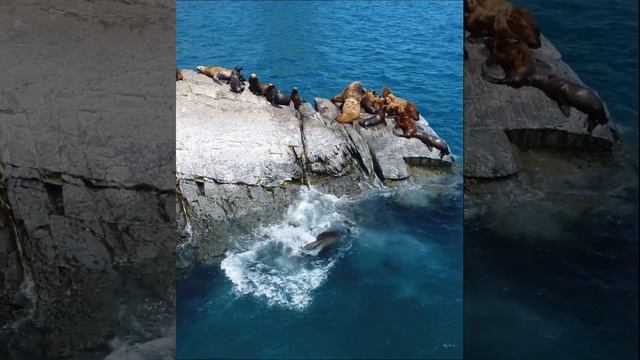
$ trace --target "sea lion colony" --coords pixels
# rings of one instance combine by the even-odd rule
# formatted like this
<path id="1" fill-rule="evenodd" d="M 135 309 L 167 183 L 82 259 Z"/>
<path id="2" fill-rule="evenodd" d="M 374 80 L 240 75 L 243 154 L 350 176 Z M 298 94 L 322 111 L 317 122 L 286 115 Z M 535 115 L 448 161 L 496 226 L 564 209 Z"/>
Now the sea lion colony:
<path id="1" fill-rule="evenodd" d="M 429 150 L 435 149 L 439 150 L 441 159 L 450 153 L 449 147 L 444 140 L 420 130 L 416 125 L 420 118 L 418 110 L 415 104 L 397 96 L 387 87 L 383 88 L 382 97 L 375 91 L 365 89 L 360 81 L 356 81 L 347 85 L 345 89 L 338 95 L 334 96 L 331 100 L 340 110 L 335 120 L 342 124 L 349 124 L 357 121 L 363 127 L 386 126 L 386 115 L 392 116 L 396 122 L 394 128 L 402 132 L 391 131 L 394 135 L 406 138 L 416 138 L 425 144 Z M 297 111 L 300 105 L 306 101 L 300 96 L 298 87 L 293 87 L 289 96 L 280 92 L 274 83 L 262 83 L 256 74 L 252 73 L 249 78 L 249 89 L 255 96 L 263 96 L 274 106 L 293 104 Z M 232 92 L 241 93 L 245 89 L 244 85 L 245 79 L 241 76 L 242 66 L 237 66 L 232 69 L 216 66 L 197 66 L 195 70 L 211 78 L 220 85 L 224 82 L 229 85 Z M 182 73 L 177 68 L 176 73 L 176 82 L 183 79 Z M 363 113 L 373 115 L 362 118 Z"/>
<path id="2" fill-rule="evenodd" d="M 583 125 L 590 134 L 596 126 L 606 124 L 609 120 L 604 104 L 595 91 L 580 84 L 574 83 L 554 74 L 542 74 L 537 71 L 535 56 L 531 50 L 541 47 L 540 32 L 534 18 L 529 11 L 505 0 L 464 0 L 464 28 L 470 33 L 465 41 L 474 42 L 482 39 L 486 48 L 490 54 L 482 65 L 482 76 L 486 81 L 496 84 L 506 85 L 516 89 L 525 86 L 534 87 L 544 92 L 547 97 L 556 102 L 564 116 L 569 117 L 571 106 L 588 116 Z M 502 78 L 493 77 L 486 72 L 485 66 L 499 65 L 506 75 Z M 465 59 L 467 54 L 465 48 Z"/>

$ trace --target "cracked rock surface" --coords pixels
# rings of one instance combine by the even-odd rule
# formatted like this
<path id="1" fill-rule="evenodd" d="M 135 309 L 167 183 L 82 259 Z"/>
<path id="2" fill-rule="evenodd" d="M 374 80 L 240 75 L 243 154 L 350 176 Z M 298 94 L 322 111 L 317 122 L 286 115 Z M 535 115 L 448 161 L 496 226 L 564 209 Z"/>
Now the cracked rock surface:
<path id="1" fill-rule="evenodd" d="M 176 81 L 176 156 L 178 201 L 177 206 L 179 227 L 181 234 L 178 262 L 178 267 L 185 267 L 194 262 L 216 261 L 231 245 L 234 234 L 247 233 L 258 226 L 280 220 L 286 209 L 296 198 L 301 187 L 312 186 L 322 191 L 340 196 L 360 194 L 365 189 L 382 186 L 389 181 L 410 179 L 412 166 L 450 167 L 454 161 L 449 155 L 440 160 L 437 150 L 431 151 L 417 139 L 406 139 L 392 135 L 393 119 L 387 119 L 388 124 L 366 130 L 357 124 L 339 124 L 334 119 L 338 110 L 330 101 L 316 97 L 315 104 L 304 103 L 297 112 L 292 106 L 273 107 L 265 98 L 253 95 L 248 89 L 239 94 L 231 92 L 228 85 L 215 84 L 210 78 L 189 70 L 182 70 L 184 81 Z M 424 120 L 420 126 L 426 131 L 436 134 Z"/>
<path id="2" fill-rule="evenodd" d="M 168 1 L 101 1 L 79 2 L 62 0 L 54 2 L 31 1 L 0 3 L 0 73 L 3 79 L 0 91 L 0 324 L 0 358 L 76 358 L 80 359 L 103 358 L 110 350 L 108 344 L 116 336 L 132 343 L 149 341 L 164 334 L 174 321 L 175 289 L 175 211 L 173 113 L 173 84 L 161 74 L 173 72 L 174 42 L 173 3 Z M 157 59 L 168 59 L 165 69 Z"/>

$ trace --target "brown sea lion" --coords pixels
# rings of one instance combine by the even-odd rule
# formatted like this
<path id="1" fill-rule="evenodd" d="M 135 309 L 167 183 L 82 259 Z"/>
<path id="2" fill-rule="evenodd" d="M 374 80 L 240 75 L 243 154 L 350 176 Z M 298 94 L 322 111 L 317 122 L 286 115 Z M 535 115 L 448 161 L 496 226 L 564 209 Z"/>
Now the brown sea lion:
<path id="1" fill-rule="evenodd" d="M 291 93 L 290 98 L 293 104 L 295 109 L 298 110 L 301 104 L 304 103 L 304 100 L 301 96 L 300 98 L 299 92 L 297 87 L 293 87 Z"/>
<path id="2" fill-rule="evenodd" d="M 363 110 L 367 113 L 372 114 L 376 114 L 381 107 L 384 103 L 384 99 L 376 94 L 376 92 L 368 90 L 364 94 L 361 99 L 361 106 Z"/>
<path id="3" fill-rule="evenodd" d="M 409 118 L 418 121 L 419 119 L 419 113 L 415 104 L 399 97 L 396 97 L 392 92 L 390 88 L 384 86 L 383 91 L 383 97 L 385 101 L 384 110 L 389 114 L 393 115 L 397 115 L 408 114 Z"/>
<path id="4" fill-rule="evenodd" d="M 415 123 L 412 118 L 411 119 L 407 113 L 402 113 L 404 114 L 399 114 L 394 116 L 396 123 L 396 128 L 402 129 L 402 137 L 411 137 L 417 132 L 417 128 Z"/>
<path id="5" fill-rule="evenodd" d="M 291 102 L 290 97 L 285 95 L 280 92 L 274 84 L 269 83 L 265 92 L 265 95 L 267 99 L 273 106 L 277 106 L 282 105 L 289 106 Z"/>
<path id="6" fill-rule="evenodd" d="M 184 80 L 184 77 L 181 71 L 182 70 L 180 70 L 176 68 L 176 81 Z"/>
<path id="7" fill-rule="evenodd" d="M 361 82 L 357 81 L 354 81 L 345 88 L 341 94 L 334 96 L 330 101 L 334 103 L 342 103 L 346 101 L 346 99 L 351 98 L 357 99 L 359 102 L 364 93 L 364 89 Z"/>
<path id="8" fill-rule="evenodd" d="M 265 91 L 267 90 L 268 84 L 262 83 L 259 80 L 256 74 L 252 73 L 249 78 L 249 89 L 253 94 L 258 95 L 265 95 Z"/>
<path id="9" fill-rule="evenodd" d="M 422 131 L 414 133 L 413 138 L 417 138 L 423 142 L 429 149 L 436 148 L 440 153 L 441 160 L 445 155 L 449 155 L 450 153 L 449 147 L 443 139 Z"/>
<path id="10" fill-rule="evenodd" d="M 385 124 L 386 126 L 385 118 L 386 116 L 384 110 L 380 109 L 377 114 L 371 116 L 364 119 L 360 120 L 359 124 L 363 127 L 367 128 L 370 127 L 376 126 L 380 124 Z"/>
<path id="11" fill-rule="evenodd" d="M 529 78 L 528 84 L 541 90 L 551 99 L 555 101 L 565 117 L 570 117 L 570 107 L 573 107 L 587 115 L 584 125 L 590 134 L 597 125 L 605 125 L 609 120 L 605 105 L 595 91 L 582 85 L 564 79 L 552 74 L 546 75 L 535 74 Z"/>
<path id="12" fill-rule="evenodd" d="M 489 82 L 497 84 L 505 84 L 515 88 L 523 86 L 531 75 L 535 73 L 536 69 L 535 60 L 528 50 L 522 48 L 519 43 L 513 43 L 503 39 L 497 38 L 493 38 L 486 41 L 487 47 L 491 54 L 482 66 L 482 77 Z M 487 75 L 484 65 L 489 66 L 494 65 L 499 65 L 504 71 L 505 77 L 500 79 Z"/>
<path id="13" fill-rule="evenodd" d="M 222 81 L 228 81 L 230 78 L 233 70 L 227 68 L 215 66 L 197 66 L 196 69 L 198 72 L 203 74 L 213 79 L 213 81 L 219 84 L 222 84 Z"/>
<path id="14" fill-rule="evenodd" d="M 302 249 L 306 251 L 323 251 L 326 247 L 331 245 L 337 242 L 343 234 L 342 232 L 334 230 L 330 230 L 320 233 L 316 238 L 316 240 L 305 245 Z"/>
<path id="15" fill-rule="evenodd" d="M 464 28 L 474 36 L 481 36 L 500 37 L 515 42 L 521 41 L 531 48 L 538 48 L 541 46 L 540 31 L 532 14 L 527 10 L 504 0 L 465 0 L 464 5 Z"/>
<path id="16" fill-rule="evenodd" d="M 341 113 L 336 117 L 336 121 L 340 123 L 351 123 L 356 120 L 360 117 L 360 100 L 355 98 L 350 97 L 343 101 L 341 109 Z"/>

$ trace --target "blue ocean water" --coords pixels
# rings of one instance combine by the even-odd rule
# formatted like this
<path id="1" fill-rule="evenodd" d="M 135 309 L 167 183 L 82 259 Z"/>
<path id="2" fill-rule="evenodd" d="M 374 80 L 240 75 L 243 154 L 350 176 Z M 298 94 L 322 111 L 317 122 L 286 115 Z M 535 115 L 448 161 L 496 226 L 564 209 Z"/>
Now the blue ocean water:
<path id="1" fill-rule="evenodd" d="M 219 264 L 199 267 L 177 282 L 177 358 L 461 358 L 462 354 L 462 19 L 462 1 L 345 2 L 259 1 L 177 1 L 177 68 L 191 68 L 202 64 L 243 65 L 245 74 L 256 72 L 262 81 L 274 82 L 282 89 L 298 86 L 303 97 L 312 102 L 315 96 L 328 98 L 338 93 L 351 81 L 361 80 L 367 88 L 391 87 L 398 95 L 413 101 L 439 135 L 446 139 L 458 163 L 451 172 L 429 172 L 429 182 L 411 189 L 379 191 L 354 199 L 338 199 L 312 190 L 302 194 L 283 216 L 283 221 L 259 228 L 253 234 L 238 234 L 237 245 Z M 316 257 L 303 256 L 298 249 L 329 225 L 346 222 L 352 231 L 333 249 Z"/>

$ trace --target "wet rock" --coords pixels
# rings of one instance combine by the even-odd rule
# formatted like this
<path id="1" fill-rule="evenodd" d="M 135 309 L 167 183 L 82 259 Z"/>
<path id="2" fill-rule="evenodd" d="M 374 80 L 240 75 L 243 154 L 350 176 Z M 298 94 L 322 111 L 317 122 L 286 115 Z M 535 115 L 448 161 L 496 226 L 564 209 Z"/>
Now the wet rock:
<path id="1" fill-rule="evenodd" d="M 602 152 L 611 150 L 616 138 L 611 123 L 596 127 L 592 134 L 588 133 L 582 124 L 587 116 L 573 108 L 568 118 L 563 115 L 554 101 L 550 99 L 541 91 L 532 87 L 524 87 L 516 89 L 503 85 L 489 83 L 481 77 L 481 65 L 489 54 L 483 44 L 466 42 L 465 47 L 469 56 L 464 63 L 464 82 L 465 147 L 472 146 L 465 151 L 465 176 L 476 177 L 502 177 L 516 172 L 518 168 L 517 154 L 512 154 L 501 132 L 505 132 L 509 142 L 522 150 L 532 149 L 537 150 Z M 581 80 L 563 60 L 560 52 L 543 36 L 541 49 L 531 50 L 537 61 L 537 71 L 542 74 L 552 73 L 576 83 L 582 84 Z M 497 69 L 488 68 L 500 76 Z M 498 153 L 503 150 L 507 152 L 503 156 Z"/>

